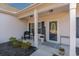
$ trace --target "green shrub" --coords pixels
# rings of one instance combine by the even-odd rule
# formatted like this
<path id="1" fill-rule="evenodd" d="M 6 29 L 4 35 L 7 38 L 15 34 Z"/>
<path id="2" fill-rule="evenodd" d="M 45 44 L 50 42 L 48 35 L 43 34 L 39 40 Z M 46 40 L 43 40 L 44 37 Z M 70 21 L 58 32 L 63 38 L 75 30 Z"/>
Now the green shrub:
<path id="1" fill-rule="evenodd" d="M 17 42 L 16 37 L 10 37 L 9 40 L 10 44 L 14 47 L 17 47 Z"/>
<path id="2" fill-rule="evenodd" d="M 59 48 L 59 50 L 64 52 L 64 48 Z"/>
<path id="3" fill-rule="evenodd" d="M 22 41 L 17 40 L 15 37 L 11 37 L 9 40 L 9 41 L 13 47 L 22 48 L 28 48 L 32 45 L 31 44 L 30 42 L 26 42 L 26 43 Z"/>
<path id="4" fill-rule="evenodd" d="M 26 42 L 27 46 L 31 46 L 31 43 L 30 42 Z"/>
<path id="5" fill-rule="evenodd" d="M 25 42 L 27 43 L 23 42 L 21 45 L 21 48 L 28 48 L 32 45 L 31 44 L 30 42 Z"/>
<path id="6" fill-rule="evenodd" d="M 21 47 L 21 45 L 23 42 L 18 40 L 17 43 L 18 47 Z"/>
<path id="7" fill-rule="evenodd" d="M 25 44 L 27 43 L 22 43 L 21 46 L 21 48 L 27 48 L 29 47 Z"/>
<path id="8" fill-rule="evenodd" d="M 14 40 L 12 39 L 16 40 L 16 37 L 10 37 L 9 40 Z"/>

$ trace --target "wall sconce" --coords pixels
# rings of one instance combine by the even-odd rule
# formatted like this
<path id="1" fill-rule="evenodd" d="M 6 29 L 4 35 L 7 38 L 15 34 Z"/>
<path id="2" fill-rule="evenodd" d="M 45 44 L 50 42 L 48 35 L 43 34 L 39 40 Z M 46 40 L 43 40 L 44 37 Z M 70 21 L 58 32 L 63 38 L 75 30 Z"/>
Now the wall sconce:
<path id="1" fill-rule="evenodd" d="M 33 17 L 33 15 L 30 15 L 30 17 Z"/>
<path id="2" fill-rule="evenodd" d="M 53 12 L 53 9 L 50 9 L 49 12 Z"/>

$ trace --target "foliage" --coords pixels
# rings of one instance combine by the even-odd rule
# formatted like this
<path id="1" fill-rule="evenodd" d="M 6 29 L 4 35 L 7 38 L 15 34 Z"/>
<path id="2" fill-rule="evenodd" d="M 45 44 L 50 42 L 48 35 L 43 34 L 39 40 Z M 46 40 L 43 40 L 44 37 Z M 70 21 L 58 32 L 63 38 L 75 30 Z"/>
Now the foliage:
<path id="1" fill-rule="evenodd" d="M 64 55 L 65 53 L 65 49 L 63 48 L 59 48 L 59 53 L 60 55 Z"/>
<path id="2" fill-rule="evenodd" d="M 15 37 L 11 37 L 10 39 L 9 37 L 9 41 L 13 47 L 17 47 L 18 44 L 16 38 Z"/>
<path id="3" fill-rule="evenodd" d="M 64 48 L 59 48 L 59 50 L 64 52 Z"/>
<path id="4" fill-rule="evenodd" d="M 11 41 L 9 41 L 13 47 L 24 48 L 28 48 L 32 45 L 31 44 L 30 42 L 25 42 L 17 40 L 15 37 L 11 37 L 9 40 Z"/>

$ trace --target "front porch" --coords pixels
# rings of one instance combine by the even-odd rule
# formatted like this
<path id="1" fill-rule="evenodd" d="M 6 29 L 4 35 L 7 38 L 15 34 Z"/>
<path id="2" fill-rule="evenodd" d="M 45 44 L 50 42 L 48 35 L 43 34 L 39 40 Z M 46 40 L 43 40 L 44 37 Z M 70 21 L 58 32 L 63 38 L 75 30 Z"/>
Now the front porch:
<path id="1" fill-rule="evenodd" d="M 43 55 L 47 53 L 47 55 L 50 54 L 48 55 L 53 55 L 54 53 L 58 55 L 58 48 L 61 46 L 65 49 L 66 53 L 65 51 L 65 55 L 76 55 L 76 30 L 75 26 L 76 28 L 75 24 L 76 26 L 75 22 L 76 24 L 75 18 L 76 20 L 76 4 L 69 4 L 71 5 L 67 4 L 38 4 L 35 8 L 31 9 L 29 9 L 27 10 L 31 13 L 28 13 L 27 11 L 23 11 L 27 13 L 21 14 L 20 17 L 21 15 L 20 19 L 25 22 L 26 21 L 27 21 L 26 23 L 27 27 L 27 31 L 31 32 L 30 33 L 30 38 L 33 42 L 33 46 L 37 47 L 39 49 L 33 54 L 31 55 Z M 25 15 L 28 14 L 27 16 L 22 16 Z M 45 50 L 46 48 L 46 52 L 44 52 Z M 40 40 L 41 42 L 38 41 Z"/>
<path id="2" fill-rule="evenodd" d="M 32 45 L 37 47 L 39 49 L 34 53 L 31 55 L 36 55 L 36 54 L 41 56 L 42 55 L 46 54 L 44 55 L 50 55 L 57 54 L 58 56 L 58 50 L 61 46 L 62 45 L 66 52 L 65 51 L 65 55 L 69 55 L 69 41 L 70 43 L 69 38 L 69 25 L 68 27 L 69 23 L 69 4 L 56 4 L 59 5 L 59 7 L 53 7 L 57 5 L 55 4 L 44 4 L 44 6 L 43 4 L 44 8 L 43 11 L 40 7 L 40 10 L 38 9 L 39 7 L 37 8 L 38 10 L 35 9 L 34 12 L 34 14 L 32 14 L 26 17 L 21 18 L 22 21 L 23 19 L 24 23 L 26 19 L 27 20 L 27 24 L 28 30 L 26 31 L 30 31 L 30 40 L 33 42 Z M 46 5 L 49 7 L 47 8 L 46 9 Z M 54 27 L 54 28 L 51 27 L 55 26 Z M 40 11 L 41 9 L 41 12 L 38 11 Z M 64 29 L 62 28 L 65 27 Z M 46 48 L 46 52 L 45 50 Z"/>
<path id="3" fill-rule="evenodd" d="M 79 20 L 78 22 L 79 18 L 79 7 L 78 9 L 79 4 L 78 3 L 76 8 L 76 3 L 67 4 L 63 3 L 37 3 L 35 4 L 34 4 L 14 14 L 9 12 L 5 11 L 2 10 L 2 13 L 0 13 L 1 18 L 1 22 L 0 25 L 1 23 L 0 39 L 0 43 L 1 43 L 3 44 L 0 44 L 2 48 L 0 51 L 4 54 L 4 52 L 10 52 L 6 49 L 10 49 L 11 50 L 10 55 L 12 51 L 11 48 L 9 45 L 10 48 L 4 46 L 7 46 L 2 42 L 7 42 L 8 41 L 10 37 L 14 36 L 14 40 L 13 42 L 11 41 L 13 46 L 16 46 L 20 48 L 19 51 L 22 48 L 24 48 L 29 49 L 26 47 L 36 47 L 38 50 L 32 54 L 30 54 L 34 56 L 39 55 L 39 56 L 48 55 L 50 56 L 55 55 L 59 55 L 61 54 L 59 50 L 63 51 L 62 55 L 63 54 L 67 56 L 69 55 L 71 56 L 75 56 L 79 54 L 79 48 L 76 47 L 79 47 Z M 14 48 L 13 49 L 18 51 L 18 49 Z M 22 50 L 24 51 L 26 50 L 24 49 Z M 23 53 L 27 54 L 25 52 Z M 26 41 L 23 40 L 25 39 Z M 63 49 L 58 49 L 61 48 Z M 77 8 L 77 12 L 76 11 Z M 18 41 L 18 45 L 17 43 Z M 77 17 L 76 15 L 77 14 Z M 32 42 L 32 45 L 31 44 Z M 3 51 L 4 50 L 6 51 Z"/>

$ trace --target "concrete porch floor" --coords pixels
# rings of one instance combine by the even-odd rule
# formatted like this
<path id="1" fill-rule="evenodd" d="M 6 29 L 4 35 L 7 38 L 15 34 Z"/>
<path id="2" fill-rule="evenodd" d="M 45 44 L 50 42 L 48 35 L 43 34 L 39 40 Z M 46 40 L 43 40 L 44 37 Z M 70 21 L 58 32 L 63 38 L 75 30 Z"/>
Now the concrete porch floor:
<path id="1" fill-rule="evenodd" d="M 52 46 L 47 45 L 49 44 L 43 44 L 46 42 L 42 43 L 41 42 L 39 39 L 39 45 L 38 50 L 31 54 L 31 56 L 52 56 L 54 54 L 58 54 L 59 50 L 58 52 L 59 45 L 58 47 L 59 44 L 51 43 L 50 45 Z M 66 45 L 61 45 L 61 48 L 62 46 L 65 50 L 65 56 L 69 56 L 69 51 L 70 47 L 69 49 L 70 46 Z M 77 46 L 76 51 L 76 55 L 79 56 L 79 48 Z M 33 43 L 33 40 L 27 40 L 29 41 L 33 44 L 31 45 L 35 45 Z M 50 43 L 50 42 L 49 41 L 49 43 Z"/>
<path id="2" fill-rule="evenodd" d="M 58 48 L 56 48 L 43 44 L 42 45 L 40 41 L 39 44 L 38 50 L 31 54 L 31 56 L 52 56 L 54 54 L 60 55 L 58 53 L 58 51 L 59 53 Z M 65 45 L 60 46 L 63 47 L 65 50 L 65 56 L 69 56 L 69 46 Z M 54 45 L 56 45 L 55 43 Z M 53 44 L 53 43 L 52 42 L 52 44 Z"/>

